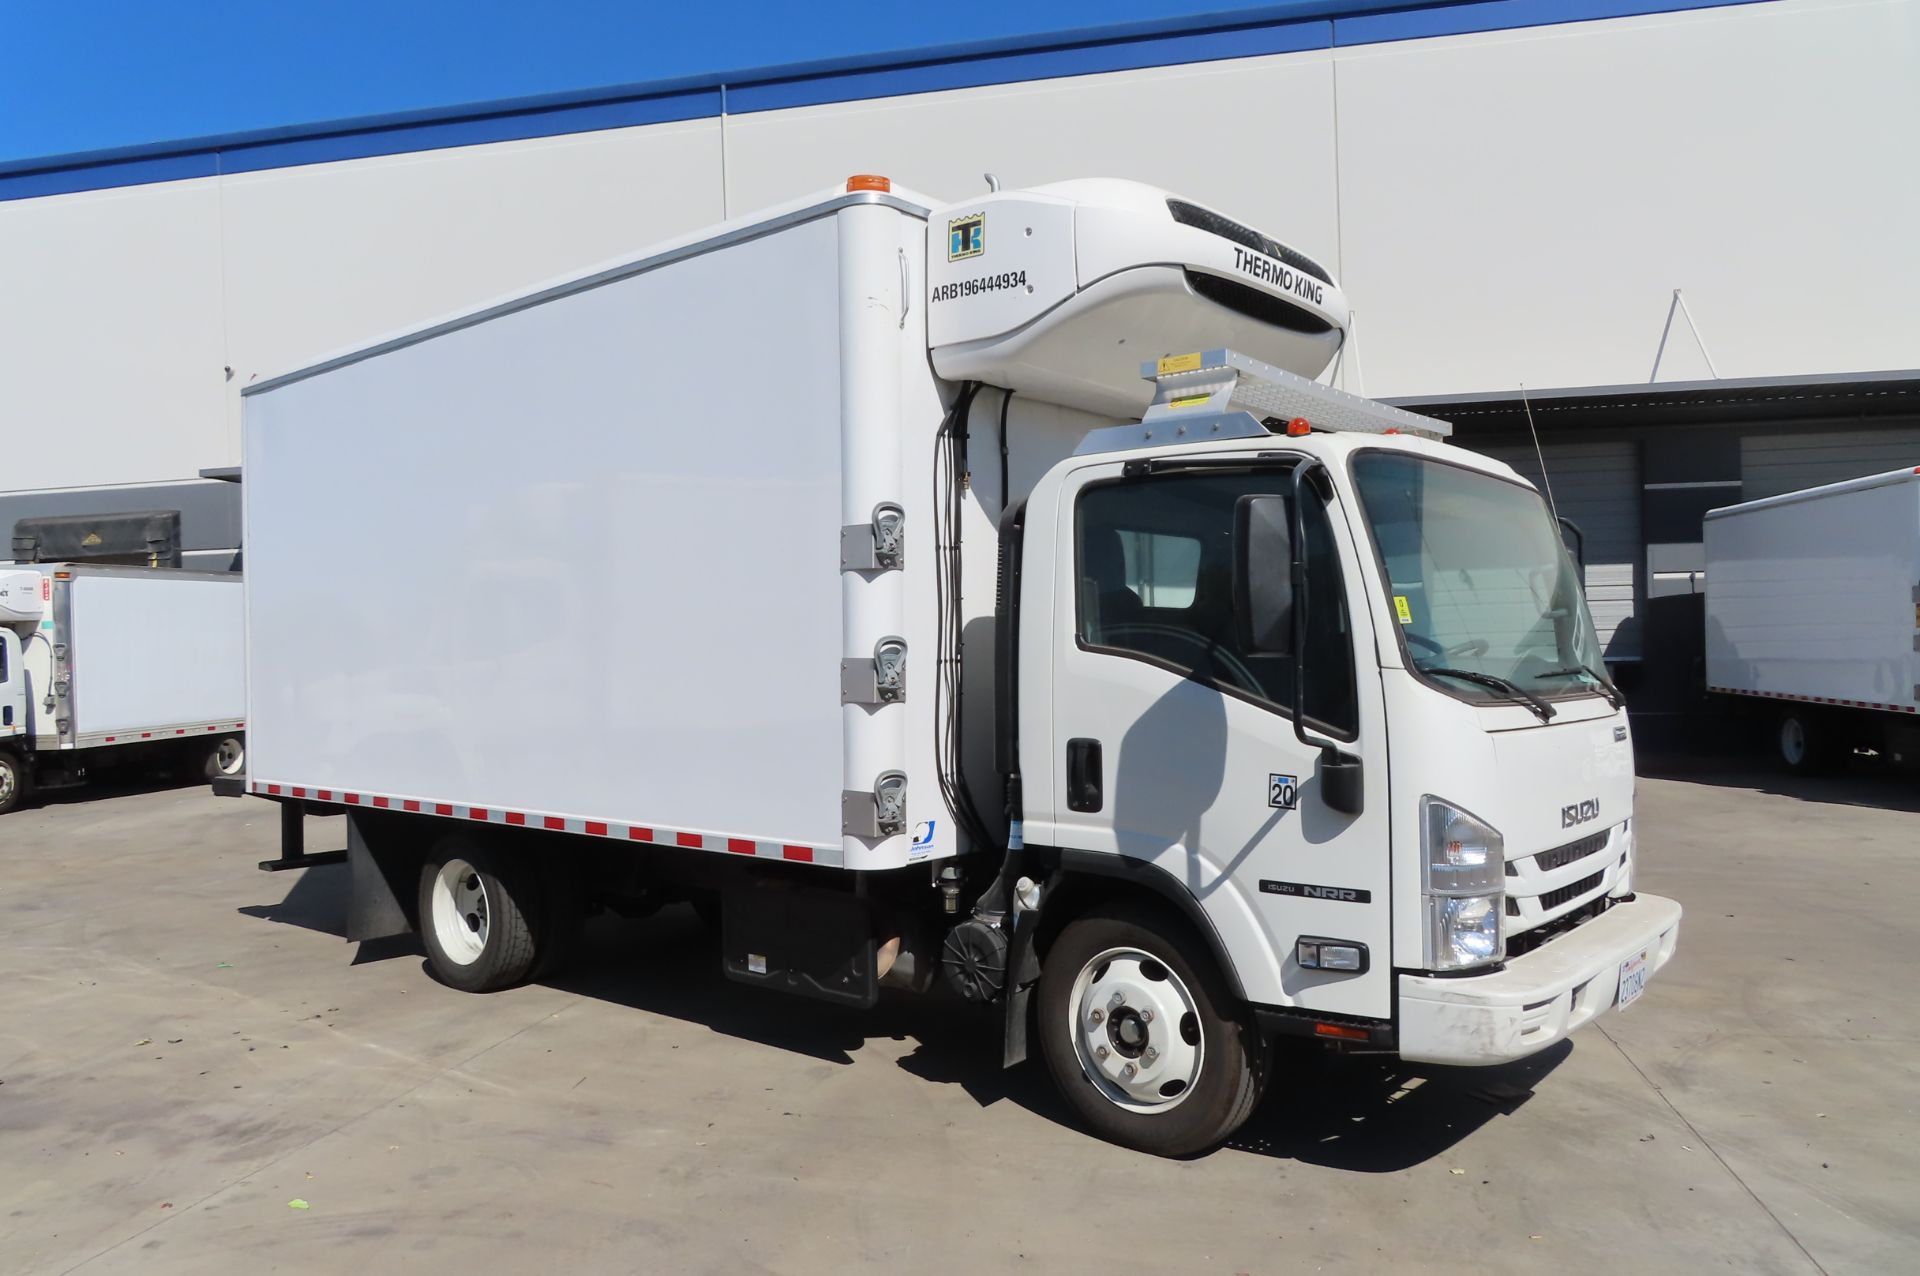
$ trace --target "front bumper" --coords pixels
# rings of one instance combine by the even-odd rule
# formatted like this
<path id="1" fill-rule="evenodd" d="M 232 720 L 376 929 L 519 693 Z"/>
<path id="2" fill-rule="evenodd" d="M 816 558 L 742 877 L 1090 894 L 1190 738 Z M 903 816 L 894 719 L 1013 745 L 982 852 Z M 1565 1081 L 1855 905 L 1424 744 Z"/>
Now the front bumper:
<path id="1" fill-rule="evenodd" d="M 1417 1062 L 1465 1065 L 1497 1064 L 1527 1057 L 1553 1044 L 1616 1004 L 1620 964 L 1644 951 L 1649 979 L 1673 956 L 1682 911 L 1678 902 L 1641 894 L 1487 975 L 1439 978 L 1406 974 L 1399 975 L 1399 1052 L 1404 1059 Z"/>

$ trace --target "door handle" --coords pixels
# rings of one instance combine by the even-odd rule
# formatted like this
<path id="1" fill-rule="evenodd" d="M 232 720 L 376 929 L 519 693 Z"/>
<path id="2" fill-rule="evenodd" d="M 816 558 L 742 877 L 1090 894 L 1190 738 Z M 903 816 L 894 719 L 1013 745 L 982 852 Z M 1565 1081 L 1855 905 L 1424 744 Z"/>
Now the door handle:
<path id="1" fill-rule="evenodd" d="M 1067 748 L 1067 795 L 1069 808 L 1076 812 L 1099 812 L 1103 806 L 1103 782 L 1102 749 L 1100 741 L 1086 738 L 1070 739 Z"/>

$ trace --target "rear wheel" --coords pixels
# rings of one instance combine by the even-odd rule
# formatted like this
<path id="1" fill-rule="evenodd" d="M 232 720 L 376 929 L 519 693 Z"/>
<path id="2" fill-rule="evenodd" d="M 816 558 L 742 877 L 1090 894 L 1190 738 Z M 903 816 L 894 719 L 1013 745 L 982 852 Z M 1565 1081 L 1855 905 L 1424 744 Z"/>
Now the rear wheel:
<path id="1" fill-rule="evenodd" d="M 0 750 L 0 815 L 13 810 L 26 799 L 30 786 L 30 772 L 27 763 L 18 755 L 10 751 Z"/>
<path id="2" fill-rule="evenodd" d="M 204 762 L 205 777 L 210 780 L 226 776 L 235 776 L 244 772 L 245 762 L 244 742 L 237 736 L 228 736 L 220 739 L 209 749 Z"/>
<path id="3" fill-rule="evenodd" d="M 540 917 L 541 897 L 537 876 L 515 858 L 456 833 L 437 844 L 421 871 L 418 901 L 419 926 L 435 975 L 450 986 L 472 992 L 494 991 L 524 982 L 533 972 L 539 952 L 533 919 Z"/>
<path id="4" fill-rule="evenodd" d="M 1786 711 L 1778 721 L 1776 741 L 1779 758 L 1787 770 L 1795 774 L 1810 775 L 1826 770 L 1831 764 L 1833 751 L 1830 734 L 1826 723 L 1802 710 Z"/>
<path id="5" fill-rule="evenodd" d="M 1039 1014 L 1044 1056 L 1058 1088 L 1090 1128 L 1109 1141 L 1158 1155 L 1184 1156 L 1211 1148 L 1232 1134 L 1254 1110 L 1265 1083 L 1266 1057 L 1257 1033 L 1239 1012 L 1222 976 L 1182 924 L 1154 910 L 1122 906 L 1070 922 L 1047 953 L 1039 988 Z"/>

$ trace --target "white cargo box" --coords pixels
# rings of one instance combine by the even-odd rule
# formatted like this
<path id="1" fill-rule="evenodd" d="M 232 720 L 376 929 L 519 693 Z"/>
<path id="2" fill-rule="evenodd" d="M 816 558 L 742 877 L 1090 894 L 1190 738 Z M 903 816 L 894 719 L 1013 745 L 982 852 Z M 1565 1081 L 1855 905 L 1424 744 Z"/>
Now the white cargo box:
<path id="1" fill-rule="evenodd" d="M 38 622 L 22 632 L 29 732 L 37 749 L 115 746 L 242 730 L 245 716 L 243 585 L 240 575 L 83 564 L 46 564 L 19 569 L 36 575 L 45 610 Z"/>
<path id="2" fill-rule="evenodd" d="M 923 520 L 905 527 L 904 570 L 842 568 L 879 506 L 924 501 L 941 401 L 924 353 L 923 204 L 869 191 L 789 208 L 249 389 L 244 451 L 250 681 L 249 774 L 252 791 L 561 829 L 618 839 L 869 868 L 953 851 L 933 780 L 931 696 L 917 693 L 898 704 L 842 704 L 841 665 L 891 635 L 907 642 L 909 678 L 925 686 L 933 667 L 932 530 Z M 921 777 L 908 799 L 913 822 L 887 836 L 849 831 L 842 808 L 891 772 Z"/>
<path id="3" fill-rule="evenodd" d="M 1913 713 L 1920 707 L 1920 664 L 1920 469 L 1905 469 L 1710 511 L 1705 520 L 1707 684 L 1719 692 Z"/>

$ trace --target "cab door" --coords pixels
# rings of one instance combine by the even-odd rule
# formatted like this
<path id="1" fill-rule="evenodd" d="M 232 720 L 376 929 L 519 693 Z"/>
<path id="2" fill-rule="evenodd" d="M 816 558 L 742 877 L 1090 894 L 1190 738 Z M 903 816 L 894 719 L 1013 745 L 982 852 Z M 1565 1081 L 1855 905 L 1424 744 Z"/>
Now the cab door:
<path id="1" fill-rule="evenodd" d="M 1297 739 L 1291 720 L 1293 661 L 1247 651 L 1236 636 L 1232 584 L 1234 507 L 1241 495 L 1291 493 L 1291 462 L 1265 461 L 1162 469 L 1097 462 L 1066 477 L 1057 511 L 1052 696 L 1052 835 L 1060 845 L 1150 862 L 1192 895 L 1216 930 L 1249 1001 L 1380 1018 L 1390 1016 L 1389 833 L 1384 711 L 1373 642 L 1357 640 L 1348 583 L 1360 579 L 1358 559 L 1337 503 L 1317 492 L 1307 498 L 1306 725 L 1362 761 L 1364 801 L 1357 815 L 1334 811 L 1321 799 L 1317 747 Z M 1304 937 L 1364 944 L 1368 967 L 1356 973 L 1301 969 L 1295 943 Z"/>
<path id="2" fill-rule="evenodd" d="M 22 734 L 28 729 L 26 682 L 20 640 L 13 630 L 0 627 L 0 739 Z"/>

